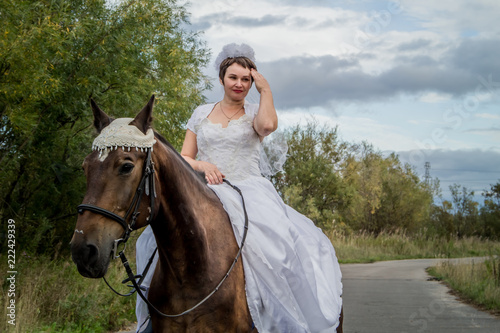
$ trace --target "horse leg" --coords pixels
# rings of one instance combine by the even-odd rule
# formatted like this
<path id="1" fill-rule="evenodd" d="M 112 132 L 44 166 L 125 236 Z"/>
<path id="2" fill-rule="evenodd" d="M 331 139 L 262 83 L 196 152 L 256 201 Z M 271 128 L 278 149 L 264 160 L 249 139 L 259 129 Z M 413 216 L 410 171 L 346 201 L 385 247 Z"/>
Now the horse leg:
<path id="1" fill-rule="evenodd" d="M 337 333 L 343 333 L 343 307 L 342 307 L 340 316 L 339 320 L 339 324 L 336 330 Z"/>

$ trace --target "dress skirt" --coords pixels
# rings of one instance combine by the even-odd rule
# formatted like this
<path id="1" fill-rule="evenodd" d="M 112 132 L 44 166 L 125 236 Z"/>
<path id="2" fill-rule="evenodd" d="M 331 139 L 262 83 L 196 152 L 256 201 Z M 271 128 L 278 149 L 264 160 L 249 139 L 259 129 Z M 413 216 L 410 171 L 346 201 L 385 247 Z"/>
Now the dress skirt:
<path id="1" fill-rule="evenodd" d="M 242 254 L 245 277 L 247 301 L 254 325 L 260 333 L 273 332 L 279 333 L 320 332 L 336 332 L 342 307 L 342 290 L 341 273 L 334 249 L 330 241 L 313 222 L 284 203 L 270 181 L 263 177 L 253 176 L 240 181 L 229 181 L 240 189 L 244 197 L 249 221 L 248 231 Z M 230 218 L 237 243 L 241 244 L 245 222 L 241 196 L 227 184 L 209 185 L 219 198 Z M 155 247 L 154 236 L 149 226 L 137 240 L 137 263 L 139 272 L 143 268 Z M 139 327 L 147 316 L 147 308 L 142 300 L 138 298 L 137 311 Z M 143 283 L 148 288 L 152 274 L 152 269 Z"/>
<path id="2" fill-rule="evenodd" d="M 341 272 L 332 243 L 313 222 L 284 203 L 270 181 L 262 177 L 250 177 L 240 181 L 230 181 L 242 191 L 249 220 L 248 232 L 242 253 L 246 284 L 247 302 L 256 328 L 261 332 L 334 332 L 339 323 L 339 318 L 342 306 L 342 291 Z M 237 241 L 240 245 L 244 230 L 244 216 L 241 197 L 233 188 L 226 184 L 210 186 L 220 199 L 230 218 Z"/>

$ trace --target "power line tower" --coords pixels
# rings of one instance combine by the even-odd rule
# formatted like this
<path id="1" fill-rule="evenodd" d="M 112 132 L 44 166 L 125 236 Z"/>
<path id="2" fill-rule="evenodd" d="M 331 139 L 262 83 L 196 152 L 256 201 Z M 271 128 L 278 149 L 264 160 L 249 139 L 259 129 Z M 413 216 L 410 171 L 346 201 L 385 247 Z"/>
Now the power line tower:
<path id="1" fill-rule="evenodd" d="M 425 162 L 425 176 L 424 180 L 427 185 L 429 185 L 430 181 L 430 171 L 431 165 L 430 167 L 430 162 Z"/>

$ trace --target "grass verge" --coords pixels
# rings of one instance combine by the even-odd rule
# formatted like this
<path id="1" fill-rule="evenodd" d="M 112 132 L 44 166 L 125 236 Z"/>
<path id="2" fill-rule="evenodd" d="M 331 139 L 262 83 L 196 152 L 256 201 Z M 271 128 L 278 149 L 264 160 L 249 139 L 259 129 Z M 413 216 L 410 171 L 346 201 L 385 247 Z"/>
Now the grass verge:
<path id="1" fill-rule="evenodd" d="M 390 233 L 382 233 L 377 236 L 367 233 L 345 235 L 333 232 L 326 234 L 330 239 L 335 249 L 340 263 L 368 263 L 377 261 L 411 259 L 430 258 L 454 258 L 480 256 L 487 256 L 491 253 L 500 253 L 500 242 L 493 241 L 476 237 L 456 238 L 448 238 L 419 234 L 410 236 L 402 232 Z"/>
<path id="2" fill-rule="evenodd" d="M 469 264 L 454 264 L 446 262 L 428 269 L 429 274 L 446 283 L 462 300 L 479 308 L 500 316 L 500 257 L 496 256 L 491 256 L 483 262 L 473 262 Z"/>
<path id="3" fill-rule="evenodd" d="M 9 287 L 6 279 L 7 265 L 7 259 L 6 255 L 0 255 L 0 277 L 2 281 L 2 292 L 0 296 L 0 316 L 4 319 L 0 321 L 0 332 L 17 332 L 21 333 L 32 332 L 79 332 L 77 333 L 115 331 L 135 320 L 135 294 L 130 297 L 121 297 L 114 294 L 106 285 L 102 279 L 91 279 L 82 277 L 78 272 L 75 265 L 70 258 L 53 261 L 44 257 L 31 257 L 25 254 L 20 254 L 16 261 L 15 304 L 16 316 L 15 327 L 7 322 L 7 304 L 10 300 L 7 291 Z M 119 260 L 114 260 L 108 270 L 106 278 L 113 287 L 123 293 L 129 291 L 120 284 L 126 275 Z M 135 254 L 127 253 L 127 257 L 134 258 Z"/>

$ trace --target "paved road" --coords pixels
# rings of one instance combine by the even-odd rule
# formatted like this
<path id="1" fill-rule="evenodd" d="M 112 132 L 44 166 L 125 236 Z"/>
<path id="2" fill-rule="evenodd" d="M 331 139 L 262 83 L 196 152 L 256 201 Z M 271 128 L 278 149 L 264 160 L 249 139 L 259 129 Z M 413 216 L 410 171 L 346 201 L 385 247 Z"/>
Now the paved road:
<path id="1" fill-rule="evenodd" d="M 429 280 L 424 268 L 438 264 L 439 259 L 423 259 L 419 260 L 386 261 L 369 264 L 350 264 L 342 265 L 344 292 L 344 333 L 411 333 L 415 332 L 448 333 L 500 333 L 500 319 L 462 303 L 448 293 L 448 288 L 439 282 Z"/>

